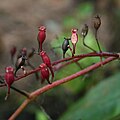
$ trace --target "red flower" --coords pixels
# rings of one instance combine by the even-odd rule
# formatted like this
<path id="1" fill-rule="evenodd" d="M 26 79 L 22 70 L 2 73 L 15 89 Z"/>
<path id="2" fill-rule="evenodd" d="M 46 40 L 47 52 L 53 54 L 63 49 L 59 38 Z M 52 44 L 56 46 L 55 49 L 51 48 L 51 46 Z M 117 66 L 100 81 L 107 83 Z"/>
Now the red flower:
<path id="1" fill-rule="evenodd" d="M 5 72 L 5 77 L 4 75 L 5 79 L 5 82 L 8 88 L 8 91 L 5 99 L 7 99 L 7 98 L 10 93 L 10 87 L 11 85 L 14 81 L 15 80 L 14 75 L 14 69 L 10 66 L 8 67 L 6 67 Z"/>
<path id="2" fill-rule="evenodd" d="M 78 41 L 78 34 L 77 33 L 78 29 L 72 29 L 71 32 L 72 32 L 71 41 L 73 45 L 73 54 L 75 54 L 75 51 L 76 45 Z"/>
<path id="3" fill-rule="evenodd" d="M 44 63 L 42 63 L 39 67 L 41 68 L 40 73 L 41 71 L 41 77 L 42 81 L 41 79 L 41 84 L 44 83 L 45 80 L 47 80 L 50 85 L 51 83 L 49 80 L 49 71 L 46 64 Z"/>
<path id="4" fill-rule="evenodd" d="M 40 28 L 39 26 L 39 32 L 37 38 L 39 44 L 39 48 L 38 52 L 41 51 L 42 51 L 42 45 L 46 37 L 46 27 L 45 26 L 41 26 Z"/>
<path id="5" fill-rule="evenodd" d="M 43 61 L 47 66 L 50 70 L 52 75 L 52 80 L 54 78 L 54 74 L 51 63 L 49 56 L 47 55 L 45 51 L 41 51 L 43 52 L 40 52 L 40 55 Z"/>

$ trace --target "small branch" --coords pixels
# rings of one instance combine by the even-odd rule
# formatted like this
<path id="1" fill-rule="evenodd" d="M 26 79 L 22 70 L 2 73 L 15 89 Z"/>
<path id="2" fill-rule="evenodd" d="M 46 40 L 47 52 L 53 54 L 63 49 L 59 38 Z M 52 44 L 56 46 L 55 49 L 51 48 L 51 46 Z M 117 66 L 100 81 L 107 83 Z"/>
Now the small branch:
<path id="1" fill-rule="evenodd" d="M 53 66 L 59 63 L 63 62 L 74 59 L 75 58 L 81 58 L 82 59 L 86 57 L 101 57 L 99 56 L 106 57 L 119 57 L 119 53 L 111 53 L 107 52 L 97 53 L 92 52 L 87 54 L 82 54 L 74 56 L 75 57 L 70 57 L 59 60 L 52 63 Z"/>
<path id="2" fill-rule="evenodd" d="M 29 98 L 26 99 L 21 105 L 12 115 L 9 119 L 10 120 L 14 120 L 24 109 L 29 103 L 35 99 L 40 95 L 45 92 L 55 87 L 67 82 L 72 80 L 82 75 L 84 75 L 89 72 L 98 68 L 101 67 L 101 64 L 104 65 L 114 60 L 118 59 L 119 54 L 118 57 L 116 54 L 116 57 L 109 57 L 107 58 L 103 61 L 99 62 L 84 69 L 78 72 L 67 77 L 56 81 L 51 84 L 49 84 L 31 93 Z"/>
<path id="3" fill-rule="evenodd" d="M 29 93 L 25 92 L 27 91 L 20 90 L 12 86 L 10 88 L 14 90 L 24 96 L 28 98 L 29 98 Z"/>
<path id="4" fill-rule="evenodd" d="M 40 71 L 40 68 L 35 68 L 37 69 L 32 70 L 26 74 L 20 76 L 15 79 L 15 81 L 17 81 L 25 77 L 27 77 L 27 76 L 39 71 Z"/>
<path id="5" fill-rule="evenodd" d="M 30 101 L 30 99 L 26 99 L 21 105 L 19 108 L 20 109 L 18 109 L 14 112 L 16 113 L 12 115 L 8 120 L 15 120 L 15 119 L 24 109 L 28 104 Z"/>
<path id="6" fill-rule="evenodd" d="M 108 56 L 113 57 L 117 57 L 118 58 L 119 57 L 119 53 L 111 53 L 107 52 L 97 53 L 92 52 L 90 53 L 77 55 L 73 57 L 63 58 L 65 59 L 58 60 L 52 63 L 52 66 L 56 65 L 60 63 L 65 62 L 76 58 L 80 58 L 78 59 L 80 60 L 87 57 L 101 57 L 99 56 L 106 57 L 110 57 Z M 15 81 L 17 81 L 32 74 L 36 72 L 40 71 L 40 68 L 35 68 L 37 69 L 31 70 L 31 71 L 24 75 L 22 75 L 16 78 Z"/>
<path id="7" fill-rule="evenodd" d="M 68 65 L 79 61 L 81 58 L 76 58 L 73 60 L 60 65 L 54 67 L 54 71 L 60 70 L 62 68 Z M 80 68 L 82 69 L 84 68 L 81 68 L 81 65 Z"/>
<path id="8" fill-rule="evenodd" d="M 19 93 L 28 98 L 29 98 L 29 93 L 25 92 L 27 91 L 20 90 L 12 86 L 10 86 L 10 88 Z M 7 86 L 4 82 L 5 81 L 0 81 L 0 87 Z"/>

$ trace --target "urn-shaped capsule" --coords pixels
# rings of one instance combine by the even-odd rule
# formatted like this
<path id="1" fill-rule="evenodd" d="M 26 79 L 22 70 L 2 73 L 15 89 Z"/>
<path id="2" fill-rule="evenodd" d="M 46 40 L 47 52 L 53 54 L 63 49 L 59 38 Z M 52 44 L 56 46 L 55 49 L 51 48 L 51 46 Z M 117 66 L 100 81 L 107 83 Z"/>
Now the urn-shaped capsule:
<path id="1" fill-rule="evenodd" d="M 72 29 L 71 32 L 72 32 L 71 41 L 73 45 L 73 54 L 75 54 L 76 45 L 78 41 L 78 34 L 77 33 L 78 29 Z"/>
<path id="2" fill-rule="evenodd" d="M 85 37 L 86 37 L 86 36 L 88 33 L 88 25 L 86 24 L 84 24 L 84 26 L 81 31 L 82 36 Z"/>
<path id="3" fill-rule="evenodd" d="M 41 83 L 41 84 L 44 83 L 44 82 L 46 79 L 49 84 L 51 84 L 51 83 L 49 79 L 49 75 L 50 77 L 49 72 L 49 71 L 46 64 L 44 63 L 43 63 L 38 67 L 42 68 L 40 70 L 41 76 L 41 80 L 42 78 Z"/>
<path id="4" fill-rule="evenodd" d="M 41 26 L 40 25 L 38 34 L 37 38 L 39 46 L 39 50 L 37 51 L 42 51 L 42 45 L 46 37 L 46 27 L 45 26 Z"/>
<path id="5" fill-rule="evenodd" d="M 26 48 L 23 48 L 19 53 L 17 57 L 16 63 L 15 66 L 15 77 L 17 72 L 21 67 L 22 69 L 24 65 L 25 67 L 25 62 L 27 59 L 27 52 Z"/>
<path id="6" fill-rule="evenodd" d="M 64 36 L 64 40 L 62 44 L 63 56 L 63 58 L 65 58 L 65 54 L 67 51 L 69 47 L 69 40 L 72 40 L 69 38 L 65 38 Z"/>
<path id="7" fill-rule="evenodd" d="M 41 51 L 43 52 L 40 52 L 40 55 L 43 61 L 47 66 L 50 70 L 52 75 L 52 80 L 54 78 L 54 74 L 51 63 L 49 56 L 47 55 L 45 51 Z"/>
<path id="8" fill-rule="evenodd" d="M 14 81 L 15 80 L 14 75 L 14 71 L 13 67 L 9 66 L 10 67 L 6 67 L 5 70 L 5 74 L 4 79 L 5 77 L 5 82 L 8 88 L 8 93 L 7 91 L 6 100 L 7 98 L 10 93 L 10 87 L 11 85 Z"/>
<path id="9" fill-rule="evenodd" d="M 99 16 L 100 15 L 96 15 L 94 18 L 94 27 L 97 31 L 98 30 L 101 24 L 101 20 Z"/>

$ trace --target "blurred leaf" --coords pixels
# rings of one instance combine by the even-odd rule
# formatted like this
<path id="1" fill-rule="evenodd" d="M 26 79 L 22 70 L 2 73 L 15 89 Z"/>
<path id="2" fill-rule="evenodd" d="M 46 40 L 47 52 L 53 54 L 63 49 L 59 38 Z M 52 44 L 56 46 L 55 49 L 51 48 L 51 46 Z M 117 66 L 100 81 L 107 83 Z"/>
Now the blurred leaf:
<path id="1" fill-rule="evenodd" d="M 58 71 L 57 70 L 55 77 L 56 75 L 55 79 L 58 79 L 56 80 L 61 79 L 75 73 L 81 69 L 74 63 L 70 65 L 69 65 Z M 85 84 L 84 83 L 84 82 L 80 80 L 83 78 L 79 77 L 75 79 L 74 80 L 69 82 L 65 84 L 62 85 L 70 91 L 73 92 L 77 92 L 82 88 L 83 88 Z M 76 69 L 73 69 L 74 68 Z M 74 86 L 76 87 L 73 87 Z"/>
<path id="2" fill-rule="evenodd" d="M 118 114 L 118 115 L 113 117 L 110 119 L 108 120 L 120 120 L 120 114 Z"/>
<path id="3" fill-rule="evenodd" d="M 89 91 L 86 95 L 81 101 L 81 99 L 70 107 L 66 113 L 59 119 L 62 120 L 95 120 L 105 120 L 109 119 L 114 116 L 120 113 L 120 80 L 120 73 L 119 73 L 103 81 Z"/>
<path id="4" fill-rule="evenodd" d="M 36 113 L 36 120 L 48 120 L 45 114 L 39 110 L 37 110 Z"/>
<path id="5" fill-rule="evenodd" d="M 74 27 L 78 27 L 79 25 L 78 21 L 77 21 L 76 17 L 72 16 L 69 16 L 65 17 L 65 18 L 63 22 L 63 26 L 68 29 L 70 29 Z"/>
<path id="6" fill-rule="evenodd" d="M 76 12 L 76 16 L 79 18 L 85 18 L 89 16 L 93 13 L 94 9 L 94 7 L 92 3 L 90 2 L 85 2 L 83 3 L 82 3 L 77 7 Z"/>

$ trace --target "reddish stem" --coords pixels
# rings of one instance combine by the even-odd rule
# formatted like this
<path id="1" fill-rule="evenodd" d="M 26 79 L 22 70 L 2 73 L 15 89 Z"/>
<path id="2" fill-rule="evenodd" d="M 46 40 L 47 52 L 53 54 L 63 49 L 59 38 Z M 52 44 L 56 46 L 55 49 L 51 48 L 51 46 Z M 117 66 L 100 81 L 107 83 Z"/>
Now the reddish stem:
<path id="1" fill-rule="evenodd" d="M 37 97 L 43 93 L 55 87 L 67 82 L 76 78 L 87 73 L 100 67 L 101 67 L 101 64 L 104 65 L 116 59 L 118 59 L 118 55 L 117 57 L 109 57 L 104 60 L 105 61 L 99 62 L 84 69 L 78 72 L 67 77 L 56 81 L 51 84 L 51 85 L 49 84 L 43 87 L 38 89 L 30 94 L 29 96 L 30 97 L 26 99 L 21 105 L 12 115 L 9 119 L 10 120 L 14 120 L 24 109 L 27 105 Z"/>
<path id="2" fill-rule="evenodd" d="M 60 63 L 65 62 L 76 58 L 80 58 L 78 59 L 80 60 L 87 57 L 98 57 L 96 56 L 101 57 L 99 56 L 105 57 L 109 57 L 109 56 L 113 57 L 117 57 L 118 58 L 119 57 L 119 53 L 111 53 L 107 52 L 97 53 L 91 52 L 93 53 L 83 54 L 77 55 L 73 57 L 63 58 L 65 59 L 58 60 L 52 63 L 52 66 L 56 65 Z M 40 68 L 35 68 L 37 69 L 32 70 L 26 74 L 24 75 L 22 75 L 15 79 L 15 81 L 19 80 L 25 77 L 27 77 L 27 76 L 39 71 L 40 71 Z"/>

